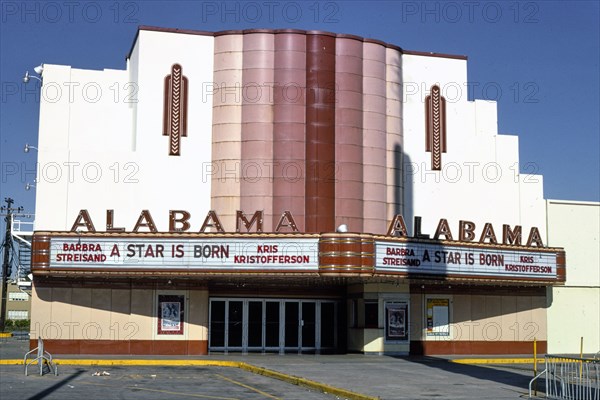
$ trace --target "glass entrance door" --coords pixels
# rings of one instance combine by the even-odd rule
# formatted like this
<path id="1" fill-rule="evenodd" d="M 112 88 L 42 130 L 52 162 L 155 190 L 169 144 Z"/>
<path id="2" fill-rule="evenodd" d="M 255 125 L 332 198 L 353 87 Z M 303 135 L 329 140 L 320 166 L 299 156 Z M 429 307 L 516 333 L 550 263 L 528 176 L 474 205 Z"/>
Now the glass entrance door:
<path id="1" fill-rule="evenodd" d="M 299 338 L 299 305 L 298 301 L 285 301 L 285 320 L 284 333 L 285 341 L 284 346 L 286 350 L 298 350 Z"/>
<path id="2" fill-rule="evenodd" d="M 261 349 L 264 347 L 263 342 L 263 308 L 264 302 L 260 301 L 248 301 L 247 337 L 248 348 L 249 350 L 256 349 Z"/>
<path id="3" fill-rule="evenodd" d="M 279 351 L 280 347 L 280 301 L 265 301 L 265 323 L 264 327 L 265 345 L 265 351 Z"/>
<path id="4" fill-rule="evenodd" d="M 226 301 L 211 301 L 210 304 L 210 311 L 209 311 L 211 319 L 210 324 L 209 347 L 214 348 L 225 348 L 225 328 L 226 324 L 225 315 L 225 311 Z"/>
<path id="5" fill-rule="evenodd" d="M 337 335 L 336 328 L 336 319 L 335 310 L 336 304 L 332 302 L 322 302 L 320 310 L 320 342 L 321 348 L 335 348 Z"/>
<path id="6" fill-rule="evenodd" d="M 304 300 L 301 304 L 302 306 L 301 319 L 300 323 L 302 340 L 301 338 L 302 348 L 305 349 L 312 349 L 316 348 L 316 302 L 304 302 Z"/>
<path id="7" fill-rule="evenodd" d="M 228 301 L 228 316 L 227 320 L 228 324 L 226 330 L 228 339 L 227 342 L 228 349 L 242 349 L 243 345 L 243 301 Z"/>
<path id="8" fill-rule="evenodd" d="M 337 345 L 336 322 L 337 302 L 325 300 L 258 299 L 227 299 L 215 298 L 210 300 L 209 314 L 209 350 L 214 351 L 286 352 L 301 352 L 305 351 L 318 352 L 322 349 L 335 349 Z"/>

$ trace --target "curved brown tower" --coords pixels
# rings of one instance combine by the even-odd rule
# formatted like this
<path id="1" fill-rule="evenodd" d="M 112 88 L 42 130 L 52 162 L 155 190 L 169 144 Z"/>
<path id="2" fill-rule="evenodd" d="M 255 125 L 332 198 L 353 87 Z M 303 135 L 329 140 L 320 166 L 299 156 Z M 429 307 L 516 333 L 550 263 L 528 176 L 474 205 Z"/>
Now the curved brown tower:
<path id="1" fill-rule="evenodd" d="M 212 177 L 212 208 L 218 209 L 223 225 L 235 225 L 236 209 L 249 214 L 261 209 L 264 213 L 264 231 L 274 231 L 283 210 L 291 212 L 301 232 L 332 232 L 342 222 L 355 232 L 385 233 L 387 222 L 401 206 L 398 194 L 402 184 L 395 178 L 400 174 L 388 172 L 399 168 L 394 162 L 395 153 L 402 144 L 400 86 L 401 82 L 400 49 L 378 41 L 317 31 L 285 30 L 246 30 L 215 33 L 215 84 L 219 89 L 213 104 L 213 157 L 219 172 Z"/>

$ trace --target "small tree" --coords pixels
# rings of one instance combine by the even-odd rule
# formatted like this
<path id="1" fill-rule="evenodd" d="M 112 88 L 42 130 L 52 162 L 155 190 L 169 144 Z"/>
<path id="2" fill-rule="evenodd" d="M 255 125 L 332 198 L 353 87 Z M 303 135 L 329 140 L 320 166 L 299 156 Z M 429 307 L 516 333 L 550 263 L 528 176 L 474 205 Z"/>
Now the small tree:
<path id="1" fill-rule="evenodd" d="M 14 321 L 11 319 L 6 319 L 5 322 L 5 331 L 11 331 L 14 329 L 12 329 L 14 325 Z"/>
<path id="2" fill-rule="evenodd" d="M 30 320 L 15 320 L 14 323 L 15 330 L 29 330 L 30 324 Z"/>

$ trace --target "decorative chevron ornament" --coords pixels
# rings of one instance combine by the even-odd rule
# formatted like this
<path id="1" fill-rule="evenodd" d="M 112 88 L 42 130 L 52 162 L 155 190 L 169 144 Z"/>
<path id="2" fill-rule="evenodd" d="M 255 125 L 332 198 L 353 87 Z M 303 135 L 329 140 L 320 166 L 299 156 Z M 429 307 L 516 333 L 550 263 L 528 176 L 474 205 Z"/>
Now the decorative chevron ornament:
<path id="1" fill-rule="evenodd" d="M 441 94 L 438 84 L 431 87 L 430 95 L 426 96 L 425 102 L 426 126 L 426 151 L 431 152 L 432 158 L 431 170 L 441 170 L 441 153 L 446 153 L 446 104 L 445 99 Z"/>
<path id="2" fill-rule="evenodd" d="M 174 156 L 179 156 L 181 148 L 181 137 L 187 137 L 187 107 L 188 81 L 187 77 L 183 75 L 181 64 L 174 64 L 171 69 L 171 74 L 165 77 L 164 88 L 163 136 L 170 136 L 169 147 L 169 155 Z"/>

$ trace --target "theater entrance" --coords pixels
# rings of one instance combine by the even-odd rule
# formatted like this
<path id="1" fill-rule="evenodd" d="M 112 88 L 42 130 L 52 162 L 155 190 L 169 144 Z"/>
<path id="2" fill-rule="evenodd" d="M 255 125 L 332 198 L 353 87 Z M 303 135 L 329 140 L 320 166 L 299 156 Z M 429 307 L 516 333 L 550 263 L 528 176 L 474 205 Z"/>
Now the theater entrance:
<path id="1" fill-rule="evenodd" d="M 309 352 L 319 353 L 323 350 L 333 351 L 337 345 L 337 302 L 329 300 L 265 299 L 214 298 L 210 300 L 209 321 L 209 351 L 270 352 Z"/>

